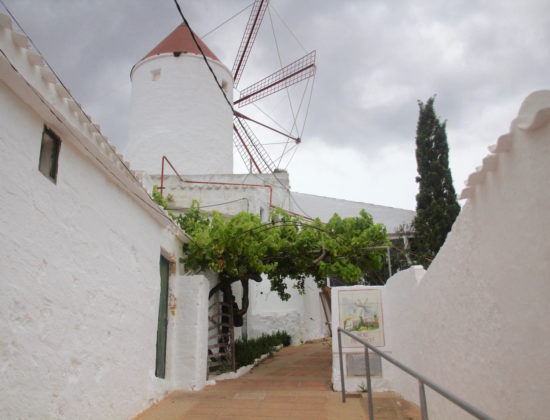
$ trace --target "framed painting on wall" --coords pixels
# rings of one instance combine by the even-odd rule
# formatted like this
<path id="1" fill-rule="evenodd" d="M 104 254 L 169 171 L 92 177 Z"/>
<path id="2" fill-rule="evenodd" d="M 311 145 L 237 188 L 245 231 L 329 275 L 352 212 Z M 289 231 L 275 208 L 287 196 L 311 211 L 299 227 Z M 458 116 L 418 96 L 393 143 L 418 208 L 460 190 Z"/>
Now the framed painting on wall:
<path id="1" fill-rule="evenodd" d="M 338 290 L 339 322 L 339 327 L 359 337 L 376 347 L 385 347 L 385 342 L 382 303 L 382 298 L 380 289 L 357 289 L 351 288 L 348 290 Z M 347 336 L 342 333 L 342 346 L 349 348 L 362 348 L 363 345 Z"/>

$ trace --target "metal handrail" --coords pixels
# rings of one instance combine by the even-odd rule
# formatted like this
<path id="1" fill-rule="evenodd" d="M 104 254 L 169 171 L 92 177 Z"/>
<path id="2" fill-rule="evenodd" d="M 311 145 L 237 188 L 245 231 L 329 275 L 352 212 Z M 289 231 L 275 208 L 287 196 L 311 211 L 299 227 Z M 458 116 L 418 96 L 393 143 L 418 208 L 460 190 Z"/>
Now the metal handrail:
<path id="1" fill-rule="evenodd" d="M 428 420 L 426 397 L 424 384 L 478 419 L 489 420 L 493 419 L 475 407 L 444 389 L 427 378 L 411 369 L 390 356 L 384 353 L 360 338 L 339 327 L 338 330 L 338 342 L 339 352 L 340 372 L 342 391 L 342 400 L 345 404 L 346 399 L 343 366 L 342 345 L 341 332 L 358 342 L 364 345 L 365 351 L 365 358 L 369 413 L 369 420 L 374 420 L 371 386 L 371 380 L 370 365 L 368 351 L 370 350 L 377 354 L 418 380 L 419 388 L 421 415 L 423 420 Z"/>

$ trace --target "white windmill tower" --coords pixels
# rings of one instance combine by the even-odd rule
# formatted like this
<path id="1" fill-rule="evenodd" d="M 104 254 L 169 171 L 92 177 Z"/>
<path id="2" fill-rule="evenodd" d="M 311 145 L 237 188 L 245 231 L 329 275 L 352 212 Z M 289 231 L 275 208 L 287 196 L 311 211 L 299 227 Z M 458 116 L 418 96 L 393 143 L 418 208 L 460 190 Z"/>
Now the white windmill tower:
<path id="1" fill-rule="evenodd" d="M 129 142 L 125 153 L 134 168 L 152 174 L 160 174 L 162 155 L 168 157 L 179 173 L 188 175 L 217 174 L 231 174 L 233 170 L 233 144 L 249 170 L 254 173 L 273 173 L 276 169 L 276 164 L 252 130 L 248 121 L 286 137 L 287 142 L 300 143 L 300 137 L 271 127 L 236 110 L 315 76 L 315 50 L 240 91 L 239 98 L 233 101 L 233 87 L 238 85 L 249 57 L 265 13 L 269 6 L 269 0 L 255 0 L 231 71 L 225 67 L 197 35 L 193 37 L 185 21 L 134 66 L 131 73 L 132 91 Z M 214 82 L 210 69 L 214 72 L 218 83 Z M 208 60 L 209 66 L 205 66 L 204 59 Z M 221 94 L 220 87 L 224 90 L 225 95 Z M 204 55 L 200 52 L 197 42 Z"/>
<path id="2" fill-rule="evenodd" d="M 232 135 L 233 115 L 215 83 L 187 27 L 182 23 L 132 68 L 131 74 L 132 88 L 129 140 L 125 155 L 132 163 L 133 168 L 152 174 L 160 174 L 162 156 L 167 155 L 181 174 L 228 174 L 233 172 L 233 154 Z M 228 97 L 232 101 L 233 78 L 230 72 L 201 40 L 197 38 L 205 55 Z"/>

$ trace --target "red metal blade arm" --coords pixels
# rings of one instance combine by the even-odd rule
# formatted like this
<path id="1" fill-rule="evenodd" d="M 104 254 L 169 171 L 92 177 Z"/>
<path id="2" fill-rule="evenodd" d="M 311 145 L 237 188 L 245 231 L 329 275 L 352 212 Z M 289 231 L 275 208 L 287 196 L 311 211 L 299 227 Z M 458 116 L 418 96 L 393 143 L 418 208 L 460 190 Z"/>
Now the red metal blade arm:
<path id="1" fill-rule="evenodd" d="M 262 172 L 255 160 L 245 141 L 241 135 L 239 131 L 235 125 L 233 125 L 234 132 L 237 137 L 242 145 L 246 151 L 251 161 L 254 165 L 259 173 L 261 174 Z"/>
<path id="2" fill-rule="evenodd" d="M 232 71 L 234 82 L 234 87 L 237 87 L 248 58 L 256 37 L 259 28 L 264 16 L 270 0 L 255 0 L 249 18 L 233 67 Z"/>
<path id="3" fill-rule="evenodd" d="M 264 127 L 283 136 L 295 141 L 296 143 L 300 143 L 301 139 L 297 137 L 292 136 L 288 134 L 274 128 L 263 123 L 253 119 L 235 110 L 234 111 L 234 116 L 239 117 L 255 123 Z"/>
<path id="4" fill-rule="evenodd" d="M 315 75 L 316 68 L 315 63 L 316 51 L 313 51 L 308 54 L 270 75 L 258 82 L 242 90 L 240 98 L 233 103 L 239 105 L 239 107 L 249 104 L 299 82 Z"/>

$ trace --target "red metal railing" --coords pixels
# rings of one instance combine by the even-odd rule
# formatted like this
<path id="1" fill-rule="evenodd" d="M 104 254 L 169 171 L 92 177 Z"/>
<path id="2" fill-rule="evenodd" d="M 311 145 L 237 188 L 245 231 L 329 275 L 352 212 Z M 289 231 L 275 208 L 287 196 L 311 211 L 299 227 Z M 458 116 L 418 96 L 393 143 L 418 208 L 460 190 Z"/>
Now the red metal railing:
<path id="1" fill-rule="evenodd" d="M 166 156 L 162 156 L 161 177 L 161 187 L 160 185 L 161 196 L 163 196 L 164 184 L 164 179 L 165 169 L 164 162 L 166 161 L 172 169 L 177 176 L 180 181 L 184 183 L 197 184 L 221 185 L 228 186 L 253 187 L 251 188 L 265 188 L 269 189 L 269 201 L 270 207 L 274 207 L 272 204 L 272 186 L 268 185 L 256 184 L 232 183 L 228 182 L 206 181 L 188 180 L 182 178 L 175 168 Z"/>
<path id="2" fill-rule="evenodd" d="M 181 177 L 181 176 L 167 157 L 163 155 L 162 159 L 161 172 L 161 183 L 160 190 L 161 198 L 163 195 L 164 185 L 165 165 L 165 161 L 170 166 L 180 181 L 180 182 L 192 184 L 205 184 L 212 185 L 233 186 L 237 186 L 247 188 L 265 188 L 269 189 L 269 208 L 276 208 L 277 206 L 273 205 L 272 201 L 273 199 L 273 190 L 271 185 L 255 184 L 233 183 L 227 182 L 207 181 L 187 180 Z M 291 215 L 309 220 L 314 220 L 311 218 L 288 210 L 284 210 Z"/>

